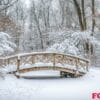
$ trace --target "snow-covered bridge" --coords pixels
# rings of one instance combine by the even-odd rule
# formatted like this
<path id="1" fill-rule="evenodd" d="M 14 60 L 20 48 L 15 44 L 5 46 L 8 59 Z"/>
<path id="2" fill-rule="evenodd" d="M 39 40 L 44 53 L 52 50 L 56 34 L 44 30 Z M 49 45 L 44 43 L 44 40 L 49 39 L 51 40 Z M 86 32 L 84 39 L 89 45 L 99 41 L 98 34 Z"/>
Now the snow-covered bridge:
<path id="1" fill-rule="evenodd" d="M 47 52 L 38 52 L 36 53 L 32 52 L 34 53 L 29 53 L 19 54 L 11 56 L 4 57 L 0 58 L 0 62 L 1 66 L 5 66 L 5 67 L 8 71 L 8 73 L 13 73 L 17 76 L 19 77 L 21 73 L 24 73 L 32 71 L 46 70 L 50 70 L 59 71 L 61 76 L 64 77 L 68 75 L 70 75 L 72 77 L 81 76 L 85 74 L 88 70 L 89 66 L 89 61 L 86 59 L 81 58 L 76 56 L 68 55 L 59 53 Z"/>

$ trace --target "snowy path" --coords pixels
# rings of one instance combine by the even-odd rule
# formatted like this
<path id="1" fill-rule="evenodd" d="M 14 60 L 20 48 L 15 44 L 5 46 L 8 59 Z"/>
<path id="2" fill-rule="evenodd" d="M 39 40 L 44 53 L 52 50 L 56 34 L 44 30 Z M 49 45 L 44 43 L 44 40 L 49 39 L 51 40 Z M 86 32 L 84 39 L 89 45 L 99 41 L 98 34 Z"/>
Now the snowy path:
<path id="1" fill-rule="evenodd" d="M 12 76 L 11 75 L 7 76 L 5 80 L 0 79 L 0 100 L 91 100 L 91 96 L 92 92 L 100 92 L 100 69 L 98 69 L 92 68 L 88 74 L 80 78 L 73 78 L 55 79 L 33 79 L 17 79 L 16 77 Z"/>

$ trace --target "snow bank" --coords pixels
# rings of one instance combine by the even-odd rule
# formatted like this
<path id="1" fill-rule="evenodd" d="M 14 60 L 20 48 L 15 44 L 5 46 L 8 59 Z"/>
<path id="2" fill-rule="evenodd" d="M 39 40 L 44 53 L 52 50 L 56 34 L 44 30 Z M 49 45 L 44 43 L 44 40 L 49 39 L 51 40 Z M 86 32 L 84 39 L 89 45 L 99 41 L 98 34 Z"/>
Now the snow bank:
<path id="1" fill-rule="evenodd" d="M 64 78 L 56 79 L 41 79 L 43 80 L 37 79 L 17 79 L 16 77 L 9 75 L 7 76 L 5 80 L 0 80 L 0 100 L 91 100 L 91 94 L 94 92 L 100 92 L 100 69 L 92 68 L 88 74 L 82 77 L 78 78 L 70 78 L 62 79 Z"/>

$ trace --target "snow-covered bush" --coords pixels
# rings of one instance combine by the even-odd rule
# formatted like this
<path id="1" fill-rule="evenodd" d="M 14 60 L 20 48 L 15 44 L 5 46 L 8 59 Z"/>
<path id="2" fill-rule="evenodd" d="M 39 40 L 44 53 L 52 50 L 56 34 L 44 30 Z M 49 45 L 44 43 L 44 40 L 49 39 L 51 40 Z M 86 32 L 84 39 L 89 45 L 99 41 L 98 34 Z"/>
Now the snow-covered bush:
<path id="1" fill-rule="evenodd" d="M 3 55 L 4 53 L 13 52 L 15 47 L 16 47 L 16 45 L 10 41 L 10 37 L 11 38 L 7 33 L 1 32 L 0 33 L 0 55 Z"/>
<path id="2" fill-rule="evenodd" d="M 76 46 L 82 51 L 84 51 L 84 53 L 89 53 L 93 54 L 95 50 L 93 50 L 97 47 L 96 46 L 100 45 L 96 38 L 93 36 L 91 36 L 91 31 L 86 31 L 82 32 L 74 32 L 72 35 L 72 40 L 75 45 Z"/>
<path id="3" fill-rule="evenodd" d="M 0 78 L 5 79 L 6 74 L 6 70 L 4 68 L 0 68 Z"/>
<path id="4" fill-rule="evenodd" d="M 91 36 L 91 31 L 87 31 L 81 32 L 79 31 L 75 32 L 71 31 L 72 33 L 71 32 L 69 36 L 68 37 L 69 32 L 68 30 L 68 34 L 66 31 L 65 33 L 67 34 L 62 35 L 64 34 L 60 34 L 59 37 L 55 37 L 54 35 L 53 39 L 54 43 L 53 41 L 53 45 L 50 45 L 52 46 L 48 48 L 47 51 L 59 52 L 64 53 L 71 54 L 75 55 L 82 56 L 89 54 L 93 54 L 95 53 L 95 49 L 99 44 L 100 46 L 100 42 L 93 36 Z"/>
<path id="5" fill-rule="evenodd" d="M 98 43 L 97 39 L 93 36 L 91 36 L 91 32 L 89 31 L 84 31 L 82 32 L 74 32 L 72 35 L 73 40 L 74 39 L 73 43 L 74 41 L 74 45 L 75 43 L 76 45 L 80 43 L 81 44 L 83 44 L 87 42 L 93 43 L 94 45 L 98 45 Z"/>
<path id="6" fill-rule="evenodd" d="M 52 32 L 48 33 L 49 35 L 49 39 L 48 40 L 51 46 L 52 45 L 55 43 L 60 43 L 64 41 L 65 40 L 70 38 L 72 33 L 74 32 L 71 30 L 65 29 L 67 30 L 62 31 Z"/>
<path id="7" fill-rule="evenodd" d="M 49 48 L 48 47 L 47 51 L 51 51 L 56 52 L 65 53 L 74 55 L 78 55 L 79 53 L 79 51 L 77 47 L 75 47 L 75 46 L 72 42 L 67 39 L 65 40 L 59 44 L 57 43 L 56 43 Z"/>

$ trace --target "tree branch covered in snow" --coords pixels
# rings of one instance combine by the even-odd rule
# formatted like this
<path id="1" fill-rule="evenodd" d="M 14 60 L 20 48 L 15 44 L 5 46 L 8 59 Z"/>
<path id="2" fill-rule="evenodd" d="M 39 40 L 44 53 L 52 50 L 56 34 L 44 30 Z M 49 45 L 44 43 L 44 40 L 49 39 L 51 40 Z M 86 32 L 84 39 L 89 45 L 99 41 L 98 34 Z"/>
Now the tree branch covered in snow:
<path id="1" fill-rule="evenodd" d="M 76 46 L 72 43 L 67 39 L 65 40 L 59 44 L 57 43 L 56 43 L 46 50 L 49 51 L 58 52 L 70 54 L 74 55 L 78 55 L 79 53 L 79 51 L 77 47 L 74 47 Z"/>
<path id="2" fill-rule="evenodd" d="M 81 49 L 81 52 L 83 49 L 84 53 L 88 53 L 93 54 L 95 52 L 95 48 L 100 45 L 99 41 L 93 36 L 91 36 L 91 31 L 85 31 L 81 32 L 75 32 L 72 34 L 72 38 L 73 42 L 75 45 L 76 46 L 80 49 Z"/>
<path id="3" fill-rule="evenodd" d="M 16 47 L 16 45 L 10 41 L 10 37 L 7 33 L 1 32 L 0 33 L 0 55 L 4 55 L 2 54 L 9 52 L 13 52 L 15 47 Z"/>
<path id="4" fill-rule="evenodd" d="M 76 55 L 80 55 L 83 56 L 90 53 L 91 54 L 95 53 L 95 48 L 100 45 L 99 41 L 93 36 L 91 36 L 91 32 L 89 31 L 79 32 L 81 31 L 74 32 L 70 31 L 73 32 L 68 36 L 66 32 L 66 35 L 63 37 L 64 34 L 62 34 L 58 35 L 58 39 L 55 34 L 54 38 L 53 36 L 54 41 L 56 41 L 52 46 L 47 49 L 47 51 L 51 51 L 60 52 Z M 67 37 L 67 39 L 64 38 Z M 64 39 L 61 39 L 62 38 Z"/>

